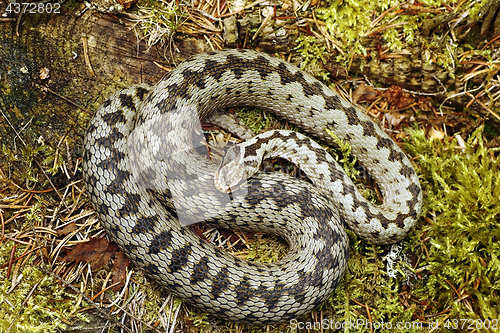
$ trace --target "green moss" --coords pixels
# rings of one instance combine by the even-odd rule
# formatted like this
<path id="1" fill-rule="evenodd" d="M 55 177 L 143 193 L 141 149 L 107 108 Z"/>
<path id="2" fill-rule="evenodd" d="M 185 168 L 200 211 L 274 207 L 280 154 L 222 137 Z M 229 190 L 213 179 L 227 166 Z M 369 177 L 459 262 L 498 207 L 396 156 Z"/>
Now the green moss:
<path id="1" fill-rule="evenodd" d="M 251 242 L 250 249 L 246 259 L 261 263 L 269 263 L 276 262 L 283 258 L 286 254 L 288 250 L 287 246 L 281 241 L 277 238 L 272 236 L 266 237 L 261 237 L 261 235 L 256 235 L 257 240 Z"/>
<path id="2" fill-rule="evenodd" d="M 77 8 L 80 2 L 77 0 L 67 0 L 63 2 L 62 1 L 63 6 L 70 10 Z"/>
<path id="3" fill-rule="evenodd" d="M 340 139 L 335 133 L 328 129 L 325 129 L 328 134 L 333 140 L 338 147 L 334 150 L 335 149 L 328 149 L 328 151 L 339 163 L 347 174 L 351 179 L 355 179 L 359 172 L 355 169 L 355 165 L 356 161 L 355 157 L 351 157 L 351 147 L 349 143 Z"/>
<path id="4" fill-rule="evenodd" d="M 63 152 L 59 149 L 54 149 L 43 144 L 38 146 L 22 145 L 18 150 L 20 154 L 4 144 L 0 151 L 0 156 L 3 156 L 5 162 L 14 173 L 12 178 L 24 180 L 27 187 L 32 188 L 40 179 L 44 179 L 46 177 L 41 177 L 41 173 L 35 161 L 42 160 L 41 166 L 48 167 L 44 170 L 52 176 L 56 175 L 61 169 L 64 163 L 64 159 Z M 41 185 L 46 187 L 49 182 L 46 180 Z"/>
<path id="5" fill-rule="evenodd" d="M 440 331 L 445 328 L 445 319 L 498 319 L 500 304 L 500 244 L 500 187 L 498 150 L 484 148 L 481 127 L 467 141 L 464 149 L 458 149 L 457 139 L 443 143 L 436 140 L 427 140 L 422 131 L 413 131 L 405 149 L 415 155 L 425 198 L 423 215 L 428 222 L 410 233 L 406 247 L 419 257 L 418 271 L 421 278 L 415 282 L 414 291 L 402 292 L 416 301 L 404 306 L 401 300 L 402 286 L 405 279 L 403 269 L 399 269 L 404 278 L 390 278 L 385 271 L 385 263 L 383 259 L 383 247 L 369 244 L 349 231 L 351 251 L 347 270 L 344 278 L 326 304 L 322 308 L 326 317 L 338 323 L 362 323 L 350 327 L 349 332 L 365 332 L 370 330 L 366 324 L 369 319 L 374 323 L 387 323 L 377 331 L 393 332 L 398 322 L 405 324 L 404 332 L 418 332 L 429 327 L 429 323 L 422 323 L 423 316 L 432 315 L 431 325 L 440 322 Z"/>
<path id="6" fill-rule="evenodd" d="M 351 251 L 348 266 L 343 280 L 329 299 L 328 303 L 333 309 L 334 316 L 331 320 L 336 323 L 348 323 L 350 332 L 365 332 L 370 331 L 370 327 L 379 332 L 395 332 L 398 323 L 407 323 L 408 327 L 404 332 L 416 332 L 421 324 L 412 319 L 413 311 L 404 308 L 399 299 L 400 286 L 397 280 L 389 277 L 385 271 L 385 264 L 382 258 L 382 247 L 369 244 L 350 233 L 351 239 L 350 245 Z"/>
<path id="7" fill-rule="evenodd" d="M 326 51 L 326 47 L 324 45 L 324 41 L 319 41 L 316 37 L 312 36 L 299 36 L 295 41 L 297 44 L 294 49 L 300 54 L 303 60 L 299 66 L 316 77 L 321 79 L 324 83 L 329 84 L 329 73 L 321 67 L 326 63 L 324 55 Z"/>
<path id="8" fill-rule="evenodd" d="M 44 152 L 45 157 L 42 162 L 42 165 L 47 167 L 46 172 L 53 176 L 57 174 L 60 171 L 63 166 L 64 162 L 64 157 L 63 152 L 59 149 L 54 150 L 50 147 L 47 147 L 47 148 Z"/>
<path id="9" fill-rule="evenodd" d="M 346 173 L 357 186 L 357 188 L 363 196 L 371 202 L 377 204 L 381 204 L 381 200 L 374 189 L 364 186 L 365 179 L 358 177 L 360 173 L 356 168 L 356 158 L 351 155 L 351 147 L 349 142 L 341 140 L 335 133 L 327 129 L 326 128 L 327 134 L 331 136 L 333 140 L 336 145 L 336 149 L 327 148 L 327 150 L 335 159 L 340 165 Z"/>
<path id="10" fill-rule="evenodd" d="M 20 154 L 14 151 L 5 145 L 2 145 L 1 153 L 5 159 L 4 161 L 8 163 L 9 167 L 14 171 L 14 179 L 20 179 L 25 180 L 27 188 L 31 188 L 32 184 L 36 183 L 38 182 L 39 172 L 36 166 L 34 161 L 39 152 L 43 152 L 47 148 L 43 146 L 34 147 L 30 145 L 22 146 L 19 148 Z"/>
<path id="11" fill-rule="evenodd" d="M 338 61 L 349 61 L 351 56 L 357 54 L 366 56 L 367 52 L 361 37 L 369 37 L 381 33 L 385 41 L 391 50 L 400 50 L 404 47 L 406 43 L 410 45 L 416 41 L 416 35 L 419 24 L 423 20 L 429 18 L 429 12 L 414 13 L 395 16 L 391 13 L 386 14 L 375 26 L 372 26 L 372 21 L 387 10 L 401 4 L 406 2 L 398 0 L 368 1 L 370 0 L 348 0 L 344 1 L 332 0 L 327 0 L 328 6 L 317 10 L 319 18 L 326 22 L 326 26 L 333 38 L 337 38 L 342 46 L 344 44 L 344 50 L 347 56 L 339 55 Z M 454 3 L 450 0 L 442 1 L 420 1 L 425 5 L 431 7 L 439 7 L 443 3 Z"/>
<path id="12" fill-rule="evenodd" d="M 257 134 L 264 129 L 277 128 L 283 128 L 283 126 L 272 114 L 266 113 L 257 108 L 241 108 L 239 112 L 238 116 L 243 122 L 247 126 L 255 133 Z"/>
<path id="13" fill-rule="evenodd" d="M 420 241 L 415 241 L 415 246 L 424 246 L 427 250 L 422 253 L 422 267 L 426 267 L 424 278 L 413 293 L 423 300 L 429 300 L 433 314 L 447 309 L 446 318 L 474 318 L 491 319 L 498 318 L 500 305 L 500 267 L 498 258 L 500 254 L 500 185 L 499 169 L 500 159 L 493 150 L 485 149 L 482 137 L 482 126 L 470 136 L 464 148 L 460 148 L 456 139 L 444 143 L 436 140 L 427 140 L 422 131 L 413 131 L 412 140 L 407 145 L 407 150 L 419 157 L 416 161 L 421 170 L 421 182 L 425 195 L 423 214 L 427 221 L 418 232 Z M 429 240 L 424 244 L 419 244 L 423 238 Z"/>
<path id="14" fill-rule="evenodd" d="M 58 281 L 32 266 L 30 261 L 20 267 L 18 274 L 10 276 L 7 280 L 7 268 L 0 269 L 0 280 L 4 282 L 0 283 L 0 331 L 14 333 L 37 333 L 56 332 L 61 329 L 65 329 L 75 318 L 86 320 L 84 316 L 75 312 L 75 306 L 78 296 L 67 293 L 61 287 Z M 0 266 L 6 264 L 5 260 L 9 259 L 14 244 L 11 240 L 2 244 L 0 248 L 0 257 L 3 261 Z M 16 250 L 16 256 L 21 255 L 22 250 Z M 13 280 L 19 282 L 13 286 Z"/>
<path id="15" fill-rule="evenodd" d="M 489 4 L 489 1 L 477 1 L 471 8 L 469 12 L 469 16 L 474 20 L 481 18 L 479 17 L 481 16 L 485 14 L 486 13 L 482 13 L 482 10 L 485 5 Z"/>

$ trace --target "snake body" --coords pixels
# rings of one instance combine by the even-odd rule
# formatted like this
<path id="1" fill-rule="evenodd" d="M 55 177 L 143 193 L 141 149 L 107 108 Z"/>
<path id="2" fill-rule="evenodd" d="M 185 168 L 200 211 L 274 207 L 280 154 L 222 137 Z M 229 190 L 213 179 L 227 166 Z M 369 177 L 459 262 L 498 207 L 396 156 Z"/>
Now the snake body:
<path id="1" fill-rule="evenodd" d="M 105 101 L 91 121 L 85 138 L 83 164 L 84 179 L 93 205 L 110 236 L 128 255 L 137 266 L 178 296 L 203 310 L 228 320 L 258 324 L 268 324 L 289 320 L 312 310 L 329 296 L 342 277 L 348 255 L 348 241 L 342 221 L 364 238 L 382 244 L 398 241 L 414 226 L 421 210 L 422 193 L 416 173 L 401 149 L 365 114 L 309 75 L 289 63 L 264 54 L 246 50 L 227 50 L 193 56 L 171 71 L 156 86 L 137 85 L 118 92 Z M 193 158 L 197 148 L 190 144 L 196 124 L 192 112 L 203 118 L 217 109 L 239 105 L 257 106 L 274 113 L 327 143 L 334 144 L 326 129 L 352 144 L 352 153 L 378 183 L 384 202 L 374 206 L 363 197 L 342 170 L 321 147 L 308 138 L 291 131 L 275 131 L 262 134 L 236 148 L 235 157 L 223 162 L 222 169 L 225 176 L 235 170 L 228 167 L 234 162 L 248 169 L 244 174 L 250 177 L 244 187 L 232 190 L 229 197 L 213 185 L 215 169 L 206 159 Z M 290 251 L 280 262 L 264 265 L 240 260 L 205 242 L 181 225 L 183 219 L 194 222 L 203 220 L 217 222 L 221 227 L 275 233 L 289 242 Z M 305 170 L 314 185 L 280 174 L 254 172 L 265 155 L 289 158 Z"/>

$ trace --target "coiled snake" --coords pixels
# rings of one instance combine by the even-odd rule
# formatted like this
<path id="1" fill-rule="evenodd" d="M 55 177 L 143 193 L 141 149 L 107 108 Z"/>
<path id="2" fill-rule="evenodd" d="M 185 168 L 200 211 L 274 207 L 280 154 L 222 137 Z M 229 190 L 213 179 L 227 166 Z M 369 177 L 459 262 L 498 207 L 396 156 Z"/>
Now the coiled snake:
<path id="1" fill-rule="evenodd" d="M 421 210 L 422 194 L 418 178 L 408 159 L 395 143 L 365 114 L 309 75 L 286 62 L 262 53 L 245 50 L 229 50 L 193 56 L 171 71 L 154 87 L 139 85 L 117 92 L 103 103 L 90 123 L 85 139 L 83 165 L 84 179 L 93 205 L 110 236 L 128 255 L 133 262 L 176 295 L 207 312 L 229 320 L 257 324 L 267 324 L 289 320 L 312 310 L 329 296 L 342 277 L 348 255 L 348 240 L 343 228 L 343 221 L 360 236 L 377 243 L 390 243 L 400 240 L 415 224 Z M 334 142 L 325 130 L 331 130 L 340 138 L 350 142 L 353 154 L 377 182 L 384 200 L 382 205 L 370 204 L 359 192 L 342 170 L 320 146 L 304 136 L 290 131 L 274 131 L 261 134 L 248 143 L 233 147 L 231 157 L 224 161 L 214 186 L 214 168 L 207 159 L 199 157 L 196 139 L 197 114 L 204 117 L 217 109 L 241 105 L 258 106 L 279 116 L 329 144 Z M 200 220 L 215 221 L 222 227 L 274 233 L 289 241 L 289 253 L 279 262 L 266 265 L 249 262 L 236 258 L 202 240 L 182 225 Z M 269 156 L 283 156 L 299 164 L 315 185 L 278 173 L 255 173 L 265 154 Z M 225 179 L 234 174 L 239 176 L 226 181 L 238 183 L 228 194 L 217 189 L 227 190 Z M 243 172 L 234 172 L 233 164 L 247 169 Z"/>

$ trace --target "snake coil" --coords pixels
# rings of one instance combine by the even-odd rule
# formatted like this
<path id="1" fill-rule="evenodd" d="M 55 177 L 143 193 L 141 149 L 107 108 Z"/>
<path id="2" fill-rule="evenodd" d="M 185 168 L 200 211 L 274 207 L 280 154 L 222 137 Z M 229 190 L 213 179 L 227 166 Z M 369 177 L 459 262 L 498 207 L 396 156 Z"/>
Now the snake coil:
<path id="1" fill-rule="evenodd" d="M 342 277 L 348 255 L 348 239 L 343 229 L 343 221 L 355 232 L 369 241 L 385 244 L 400 241 L 415 224 L 421 212 L 422 194 L 418 178 L 408 159 L 396 144 L 365 114 L 311 76 L 285 61 L 261 53 L 245 50 L 228 50 L 193 56 L 171 71 L 154 88 L 141 84 L 119 91 L 103 103 L 90 123 L 85 139 L 83 165 L 84 179 L 93 205 L 110 236 L 128 255 L 135 264 L 176 295 L 207 312 L 229 320 L 257 324 L 268 324 L 289 320 L 312 310 L 329 296 Z M 191 159 L 195 147 L 189 145 L 195 123 L 188 123 L 181 111 L 196 112 L 202 118 L 218 109 L 240 105 L 257 106 L 273 113 L 329 144 L 334 142 L 325 130 L 331 130 L 341 139 L 350 142 L 352 153 L 377 182 L 383 197 L 382 205 L 370 204 L 358 191 L 353 183 L 321 147 L 306 137 L 290 131 L 265 132 L 236 149 L 239 163 L 249 168 L 256 167 L 269 145 L 276 147 L 275 156 L 283 156 L 305 166 L 314 185 L 280 174 L 256 173 L 246 183 L 245 189 L 234 190 L 229 198 L 214 186 L 215 168 L 205 159 Z M 182 226 L 182 216 L 189 220 L 205 220 L 218 223 L 221 227 L 275 233 L 289 242 L 290 252 L 279 262 L 265 265 L 240 260 L 207 243 Z"/>

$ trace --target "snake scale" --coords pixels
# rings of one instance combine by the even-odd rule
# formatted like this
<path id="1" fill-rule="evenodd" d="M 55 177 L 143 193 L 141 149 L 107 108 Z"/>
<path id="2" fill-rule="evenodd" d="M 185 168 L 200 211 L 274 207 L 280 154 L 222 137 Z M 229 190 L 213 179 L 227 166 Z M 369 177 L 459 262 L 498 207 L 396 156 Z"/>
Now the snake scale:
<path id="1" fill-rule="evenodd" d="M 141 84 L 117 92 L 103 103 L 90 123 L 84 142 L 83 172 L 90 199 L 109 235 L 128 255 L 133 262 L 170 291 L 203 310 L 228 320 L 262 325 L 286 321 L 310 311 L 327 299 L 342 277 L 348 257 L 348 239 L 344 230 L 344 222 L 359 235 L 370 241 L 385 244 L 400 241 L 415 224 L 421 211 L 422 193 L 418 178 L 410 162 L 397 145 L 365 114 L 308 74 L 280 59 L 249 50 L 227 50 L 193 56 L 171 71 L 153 87 Z M 214 182 L 216 169 L 207 158 L 200 158 L 195 140 L 198 115 L 202 118 L 219 109 L 243 105 L 256 106 L 273 113 L 329 144 L 335 144 L 325 130 L 331 130 L 341 139 L 350 142 L 352 153 L 376 181 L 383 197 L 382 205 L 370 204 L 325 150 L 304 135 L 289 131 L 271 131 L 260 134 L 246 143 L 231 148 L 231 158 L 224 161 Z M 265 265 L 241 260 L 204 241 L 182 225 L 202 220 L 217 223 L 220 227 L 272 233 L 283 237 L 289 244 L 289 253 L 279 262 Z M 297 164 L 306 172 L 313 184 L 279 173 L 257 172 L 261 159 L 267 156 L 282 156 Z M 230 189 L 228 197 L 226 180 L 244 184 Z M 232 163 L 247 169 L 243 172 L 235 172 Z M 235 173 L 239 174 L 234 181 L 228 177 Z"/>

